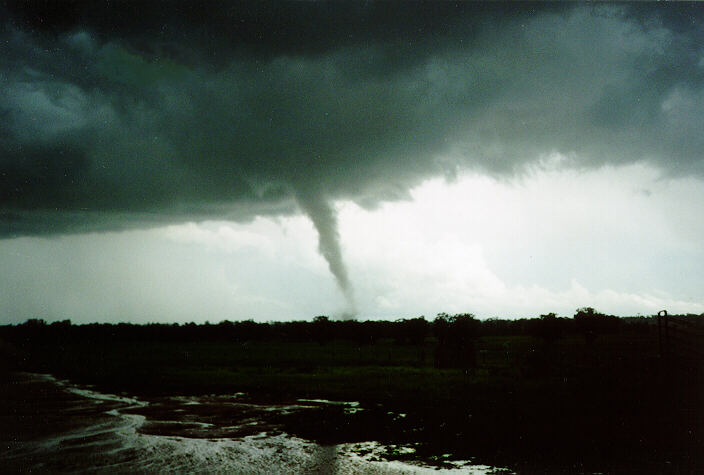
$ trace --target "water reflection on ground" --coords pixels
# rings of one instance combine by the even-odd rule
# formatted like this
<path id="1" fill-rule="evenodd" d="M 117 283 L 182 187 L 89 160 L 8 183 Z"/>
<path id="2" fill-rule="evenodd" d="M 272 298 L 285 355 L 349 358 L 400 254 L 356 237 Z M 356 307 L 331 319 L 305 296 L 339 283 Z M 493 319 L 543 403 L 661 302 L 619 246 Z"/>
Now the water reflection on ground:
<path id="1" fill-rule="evenodd" d="M 337 408 L 343 414 L 354 414 L 363 410 L 357 403 L 302 399 L 283 404 L 263 404 L 248 400 L 245 394 L 165 397 L 146 400 L 120 395 L 105 394 L 44 375 L 11 375 L 10 381 L 1 384 L 0 464 L 9 472 L 151 472 L 174 471 L 185 472 L 294 473 L 495 473 L 499 470 L 452 459 L 448 453 L 426 460 L 400 461 L 393 458 L 411 459 L 415 449 L 410 445 L 397 446 L 370 441 L 350 443 L 316 443 L 295 434 L 295 426 L 305 420 L 314 426 L 329 407 Z"/>

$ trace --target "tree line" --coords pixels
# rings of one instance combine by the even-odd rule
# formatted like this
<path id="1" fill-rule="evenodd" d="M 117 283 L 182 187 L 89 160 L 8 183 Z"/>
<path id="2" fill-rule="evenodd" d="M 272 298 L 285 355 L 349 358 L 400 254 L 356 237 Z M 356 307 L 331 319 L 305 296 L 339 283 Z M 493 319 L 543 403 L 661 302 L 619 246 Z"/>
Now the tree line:
<path id="1" fill-rule="evenodd" d="M 568 334 L 581 334 L 587 342 L 592 342 L 600 335 L 612 333 L 647 333 L 656 323 L 655 317 L 618 317 L 601 313 L 590 307 L 579 308 L 571 318 L 558 316 L 554 313 L 545 314 L 538 317 L 513 320 L 494 318 L 479 320 L 472 313 L 454 314 L 440 313 L 432 320 L 421 317 L 393 320 L 335 320 L 325 316 L 315 317 L 312 321 L 258 322 L 251 320 L 196 324 L 192 322 L 183 324 L 148 323 L 144 324 L 124 323 L 102 323 L 74 324 L 69 320 L 48 323 L 42 319 L 32 318 L 20 324 L 0 326 L 0 336 L 8 341 L 34 343 L 45 341 L 79 342 L 84 341 L 151 341 L 176 342 L 218 341 L 222 342 L 271 341 L 316 342 L 323 344 L 335 340 L 350 340 L 362 345 L 373 345 L 380 341 L 402 344 L 421 345 L 431 339 L 442 344 L 465 346 L 472 340 L 484 336 L 529 335 L 550 343 Z M 690 315 L 685 318 L 695 318 L 700 316 Z"/>

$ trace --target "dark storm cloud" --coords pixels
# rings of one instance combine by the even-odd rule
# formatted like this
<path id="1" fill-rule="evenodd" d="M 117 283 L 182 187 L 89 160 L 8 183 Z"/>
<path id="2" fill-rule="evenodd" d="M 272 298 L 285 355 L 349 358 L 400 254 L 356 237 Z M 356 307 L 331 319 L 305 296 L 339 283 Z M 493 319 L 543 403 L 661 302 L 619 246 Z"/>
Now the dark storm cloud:
<path id="1" fill-rule="evenodd" d="M 249 55 L 268 58 L 280 55 L 316 55 L 328 53 L 347 46 L 358 46 L 364 43 L 413 43 L 423 39 L 443 37 L 459 16 L 463 18 L 463 24 L 470 27 L 477 22 L 473 17 L 479 14 L 497 19 L 518 13 L 507 6 L 437 2 L 279 2 L 266 1 L 246 2 L 217 1 L 199 2 L 174 0 L 166 2 L 118 2 L 118 6 L 107 6 L 105 2 L 76 1 L 58 2 L 8 2 L 15 25 L 49 36 L 77 29 L 88 28 L 103 39 L 118 37 L 125 39 L 145 53 L 166 51 L 188 57 L 187 49 L 196 50 L 191 57 L 195 62 L 212 62 L 222 54 L 226 54 L 224 62 L 229 62 L 233 51 Z M 520 14 L 530 14 L 534 9 L 528 6 Z"/>
<path id="2" fill-rule="evenodd" d="M 323 243 L 326 223 L 335 225 L 328 200 L 347 197 L 365 205 L 406 196 L 408 187 L 431 175 L 453 175 L 461 167 L 475 167 L 497 175 L 513 173 L 555 151 L 571 157 L 571 167 L 648 160 L 668 173 L 702 175 L 704 139 L 700 131 L 704 113 L 704 56 L 701 29 L 702 7 L 695 5 L 632 6 L 516 5 L 499 4 L 311 2 L 283 3 L 117 2 L 117 7 L 105 2 L 9 2 L 0 39 L 0 232 L 8 235 L 100 229 L 218 216 L 244 219 L 258 214 L 291 212 L 295 202 L 314 219 Z"/>

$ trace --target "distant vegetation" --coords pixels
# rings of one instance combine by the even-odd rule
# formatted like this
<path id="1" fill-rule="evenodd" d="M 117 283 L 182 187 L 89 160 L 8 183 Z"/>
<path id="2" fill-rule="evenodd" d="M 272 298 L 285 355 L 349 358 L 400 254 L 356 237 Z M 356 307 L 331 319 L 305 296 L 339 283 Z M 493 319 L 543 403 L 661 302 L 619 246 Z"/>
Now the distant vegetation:
<path id="1" fill-rule="evenodd" d="M 409 345 L 423 349 L 413 360 L 420 365 L 428 364 L 438 368 L 462 368 L 466 370 L 476 368 L 478 359 L 488 349 L 478 347 L 478 342 L 495 337 L 529 337 L 541 347 L 553 346 L 566 337 L 581 337 L 584 343 L 591 346 L 599 336 L 618 335 L 636 337 L 646 335 L 652 336 L 656 325 L 656 317 L 617 317 L 601 313 L 591 308 L 579 308 L 573 318 L 559 317 L 553 312 L 534 318 L 512 320 L 493 318 L 481 321 L 470 313 L 450 315 L 442 312 L 430 321 L 423 317 L 385 321 L 334 320 L 326 316 L 318 316 L 309 321 L 269 322 L 259 323 L 251 320 L 231 322 L 226 320 L 216 324 L 206 323 L 166 324 L 96 323 L 75 325 L 69 320 L 48 323 L 41 319 L 34 318 L 17 325 L 0 326 L 0 337 L 16 348 L 35 348 L 39 345 L 111 344 L 134 342 L 169 343 L 227 342 L 245 344 L 257 342 L 301 343 L 310 342 L 325 345 L 331 342 L 346 342 L 362 348 L 378 344 Z"/>
<path id="2" fill-rule="evenodd" d="M 143 324 L 121 323 L 95 323 L 74 325 L 68 320 L 49 323 L 39 318 L 30 319 L 21 324 L 0 326 L 0 336 L 16 342 L 50 340 L 74 341 L 102 339 L 129 341 L 193 342 L 198 341 L 285 341 L 296 342 L 313 341 L 323 344 L 332 340 L 347 340 L 366 345 L 387 339 L 402 344 L 423 344 L 429 337 L 448 342 L 457 337 L 462 340 L 455 343 L 463 344 L 474 338 L 488 336 L 534 336 L 553 343 L 566 334 L 582 334 L 587 342 L 593 342 L 598 336 L 619 333 L 643 334 L 656 324 L 655 317 L 618 317 L 602 314 L 591 308 L 581 308 L 576 311 L 574 318 L 560 317 L 552 313 L 533 318 L 511 320 L 494 318 L 480 320 L 471 314 L 439 314 L 432 320 L 421 317 L 391 321 L 375 320 L 362 321 L 354 320 L 335 320 L 325 316 L 319 316 L 310 321 L 268 322 L 261 323 L 250 320 L 232 322 L 227 320 L 214 324 L 207 322 L 201 324 L 191 323 L 179 324 L 149 323 Z M 696 318 L 695 314 L 685 318 Z"/>

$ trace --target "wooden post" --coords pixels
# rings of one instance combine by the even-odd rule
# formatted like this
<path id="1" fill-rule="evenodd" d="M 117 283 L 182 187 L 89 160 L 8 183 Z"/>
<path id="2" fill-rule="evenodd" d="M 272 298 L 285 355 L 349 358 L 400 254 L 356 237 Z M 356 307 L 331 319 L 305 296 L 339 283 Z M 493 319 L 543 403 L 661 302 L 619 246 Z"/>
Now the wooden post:
<path id="1" fill-rule="evenodd" d="M 665 356 L 669 349 L 669 340 L 667 320 L 667 310 L 660 310 L 657 315 L 658 328 L 659 344 L 659 351 L 661 358 Z M 663 326 L 664 328 L 664 336 L 663 333 Z"/>

